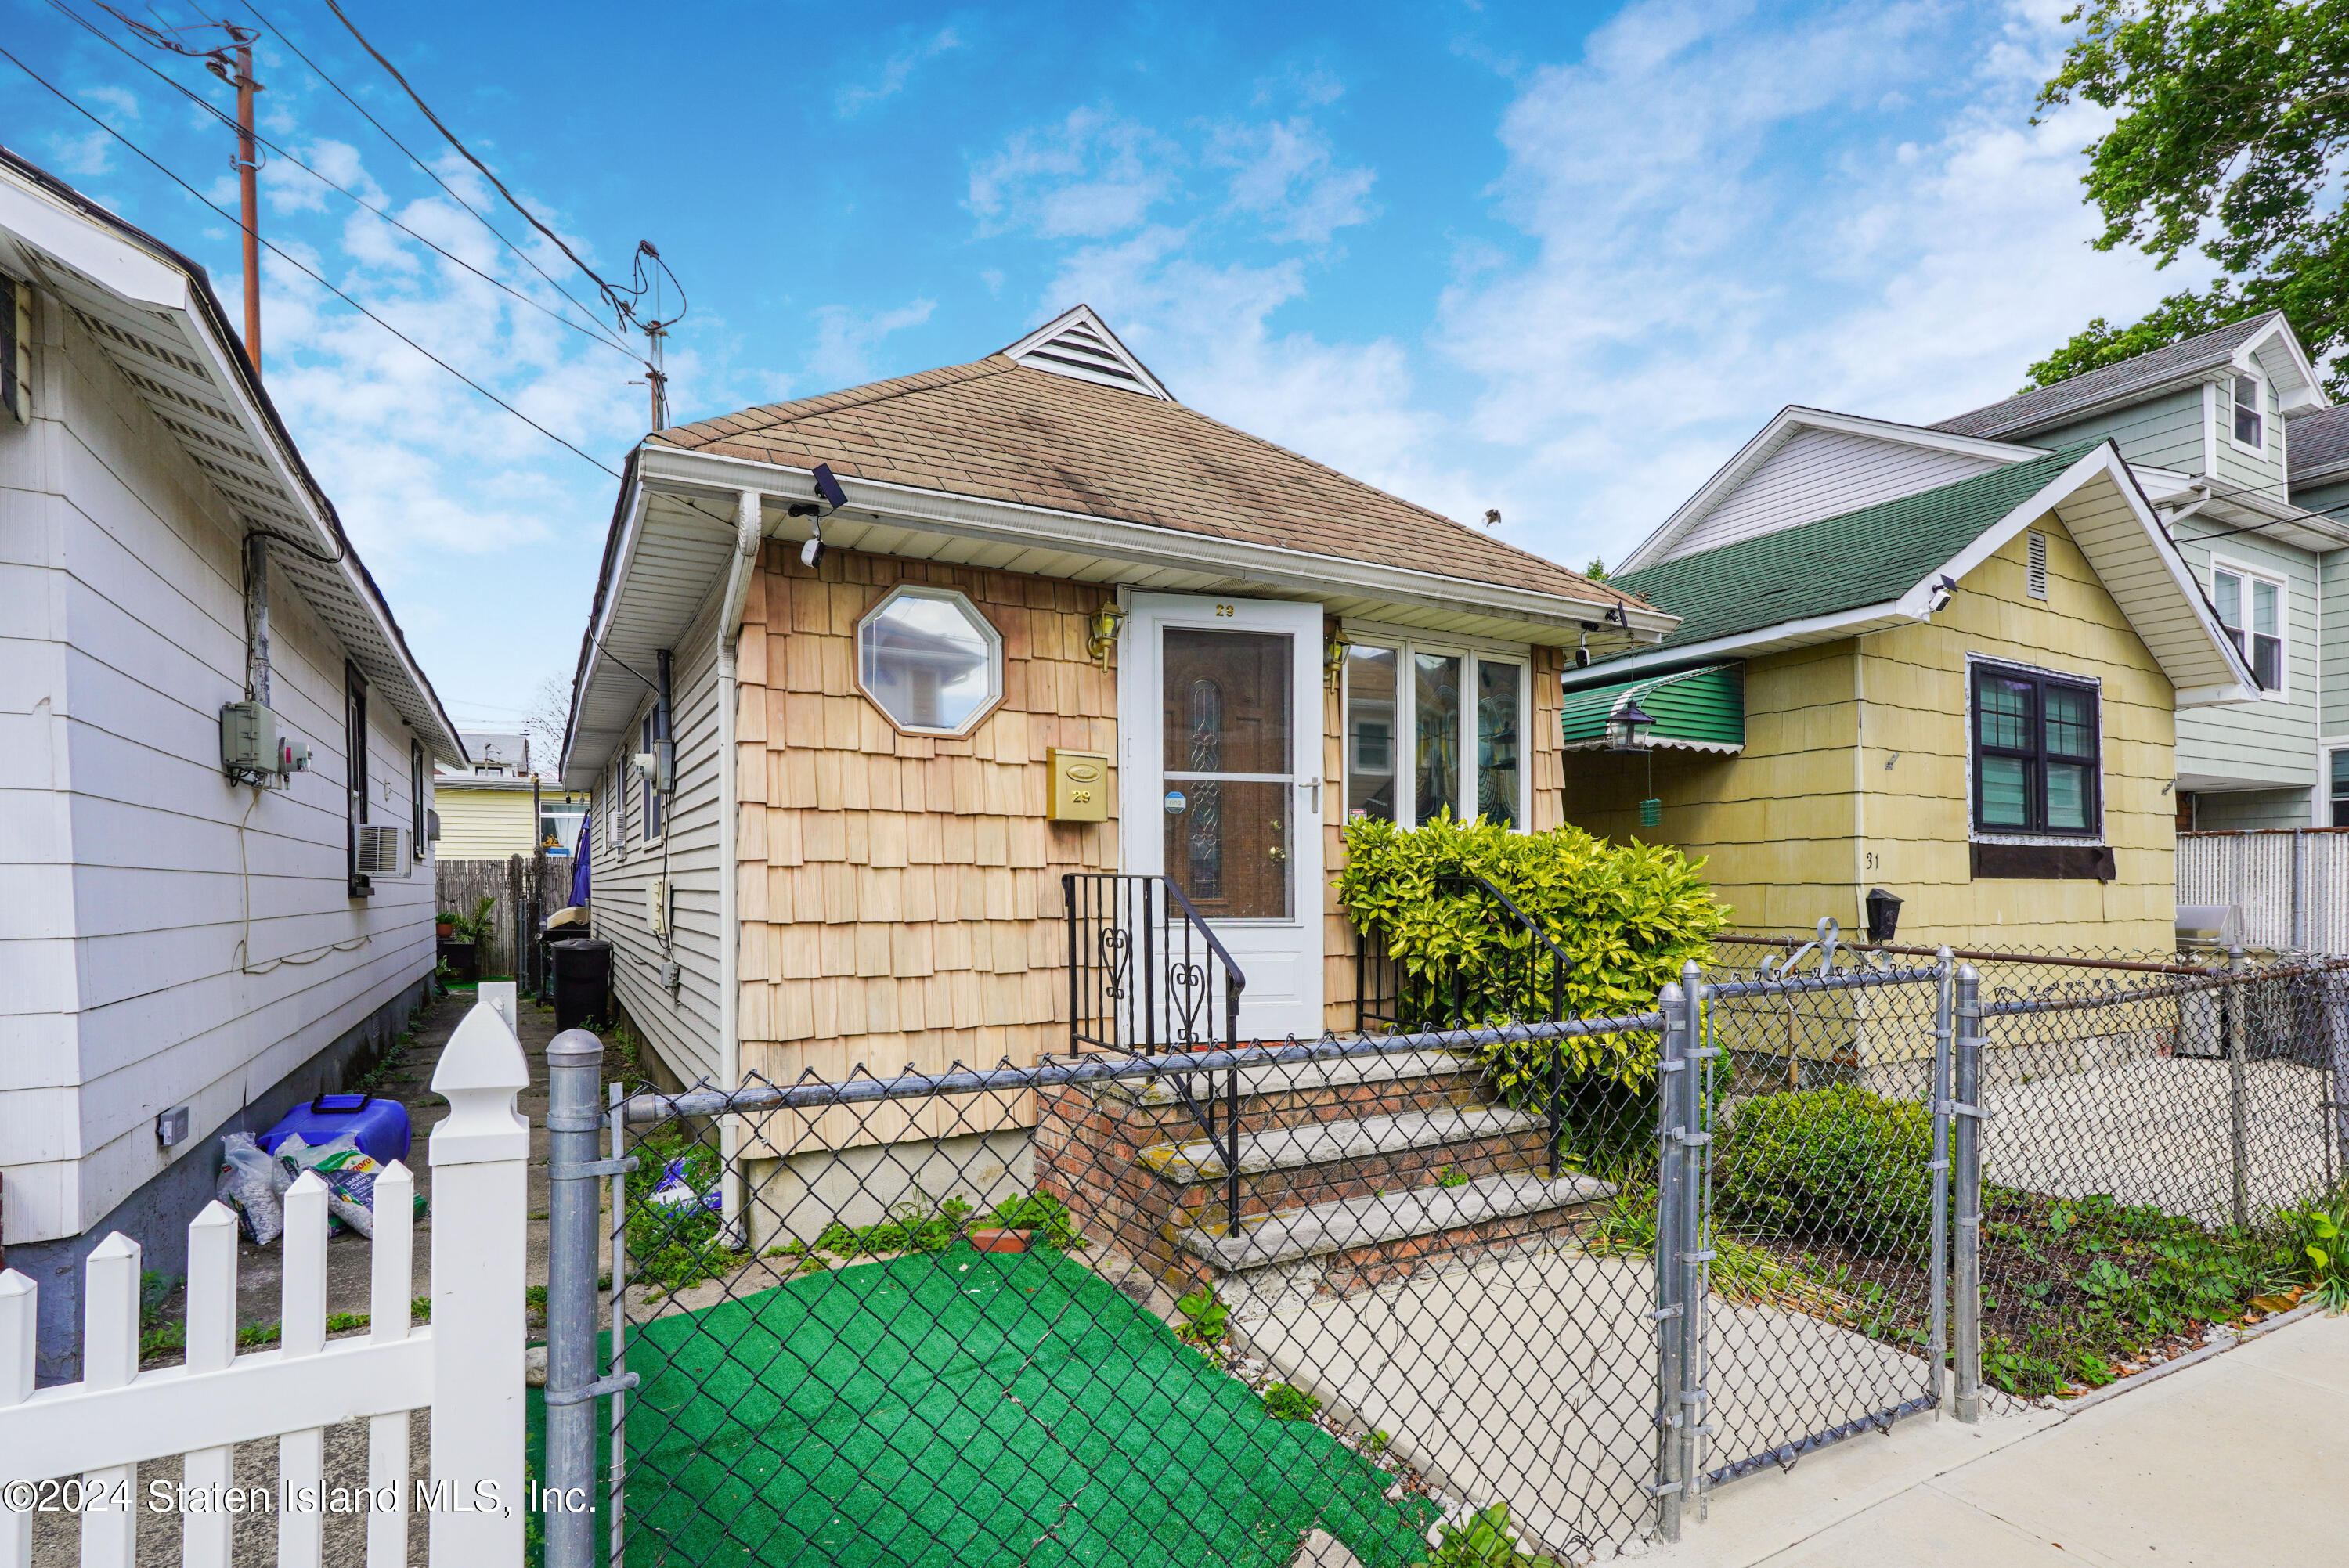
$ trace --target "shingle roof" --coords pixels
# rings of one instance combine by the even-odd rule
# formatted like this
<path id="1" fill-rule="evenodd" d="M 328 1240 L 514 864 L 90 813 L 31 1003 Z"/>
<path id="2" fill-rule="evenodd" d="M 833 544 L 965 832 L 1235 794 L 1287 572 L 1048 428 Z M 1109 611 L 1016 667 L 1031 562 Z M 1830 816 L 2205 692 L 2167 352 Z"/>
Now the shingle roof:
<path id="1" fill-rule="evenodd" d="M 1463 579 L 1609 603 L 1616 597 L 1584 576 L 1175 403 L 1017 365 L 1001 356 L 671 428 L 650 437 L 657 443 L 802 468 L 827 462 L 836 474 L 1096 516 L 1333 557 L 1407 566 Z"/>
<path id="2" fill-rule="evenodd" d="M 2287 426 L 2290 479 L 2295 482 L 2349 467 L 2349 405 L 2338 405 L 2294 418 Z"/>
<path id="3" fill-rule="evenodd" d="M 2105 402 L 2225 363 L 2240 346 L 2282 314 L 2271 311 L 2127 360 L 2022 394 L 1935 424 L 1930 428 L 1951 433 L 1993 438 L 2007 438 L 2056 426 Z"/>
<path id="4" fill-rule="evenodd" d="M 1809 619 L 1895 600 L 1961 552 L 1966 546 L 2099 443 L 2090 441 L 1921 492 L 1806 524 L 1733 542 L 1609 580 L 1683 619 L 1661 646 L 1688 646 L 1793 621 Z"/>

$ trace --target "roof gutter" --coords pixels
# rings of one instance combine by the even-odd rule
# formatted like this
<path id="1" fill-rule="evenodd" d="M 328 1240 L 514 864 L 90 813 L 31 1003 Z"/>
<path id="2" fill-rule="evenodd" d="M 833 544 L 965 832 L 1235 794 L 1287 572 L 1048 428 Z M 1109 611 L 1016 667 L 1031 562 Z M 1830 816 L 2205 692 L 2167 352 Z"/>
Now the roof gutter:
<path id="1" fill-rule="evenodd" d="M 1400 567 L 1224 539 L 1116 519 L 966 497 L 885 481 L 843 477 L 841 481 L 853 509 L 885 517 L 891 526 L 920 532 L 984 539 L 1017 546 L 1110 556 L 1141 565 L 1196 572 L 1205 567 L 1318 594 L 1339 591 L 1438 609 L 1482 611 L 1502 618 L 1571 632 L 1610 622 L 1634 634 L 1661 637 L 1682 619 L 1624 594 L 1588 600 Z M 749 486 L 766 495 L 804 500 L 812 469 L 648 444 L 639 449 L 642 483 L 730 497 Z"/>

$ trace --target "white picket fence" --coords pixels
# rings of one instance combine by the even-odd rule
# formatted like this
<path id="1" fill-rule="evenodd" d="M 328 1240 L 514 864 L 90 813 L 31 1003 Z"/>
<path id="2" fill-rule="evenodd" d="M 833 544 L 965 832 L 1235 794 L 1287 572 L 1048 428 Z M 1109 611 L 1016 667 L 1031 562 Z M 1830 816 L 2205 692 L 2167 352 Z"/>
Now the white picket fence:
<path id="1" fill-rule="evenodd" d="M 2339 954 L 2349 954 L 2349 828 L 2179 833 L 2178 838 L 2177 901 L 2180 905 L 2229 906 L 2240 911 L 2239 927 L 2230 939 L 2248 946 Z"/>
<path id="2" fill-rule="evenodd" d="M 282 1568 L 321 1568 L 326 1428 L 351 1420 L 369 1421 L 366 1562 L 369 1568 L 405 1568 L 412 1514 L 428 1513 L 429 1560 L 436 1568 L 520 1568 L 524 1539 L 524 1274 L 528 1129 L 514 1106 L 528 1079 L 509 985 L 491 987 L 451 1036 L 431 1083 L 451 1109 L 432 1130 L 431 1324 L 410 1327 L 414 1175 L 402 1164 L 383 1171 L 376 1187 L 370 1325 L 366 1336 L 326 1342 L 328 1188 L 314 1171 L 303 1175 L 285 1196 L 281 1340 L 277 1348 L 236 1354 L 237 1219 L 215 1202 L 190 1222 L 184 1366 L 139 1371 L 141 1248 L 118 1232 L 88 1257 L 82 1382 L 34 1389 L 37 1285 L 15 1269 L 0 1274 L 0 1568 L 28 1568 L 34 1508 L 79 1504 L 83 1568 L 132 1568 L 138 1518 L 157 1505 L 137 1475 L 141 1462 L 184 1455 L 180 1501 L 185 1565 L 229 1568 L 233 1514 L 218 1505 L 232 1482 L 232 1444 L 277 1439 L 276 1563 Z M 429 1409 L 429 1491 L 419 1499 L 409 1473 L 410 1414 Z M 79 1486 L 47 1491 L 41 1481 L 78 1476 Z"/>

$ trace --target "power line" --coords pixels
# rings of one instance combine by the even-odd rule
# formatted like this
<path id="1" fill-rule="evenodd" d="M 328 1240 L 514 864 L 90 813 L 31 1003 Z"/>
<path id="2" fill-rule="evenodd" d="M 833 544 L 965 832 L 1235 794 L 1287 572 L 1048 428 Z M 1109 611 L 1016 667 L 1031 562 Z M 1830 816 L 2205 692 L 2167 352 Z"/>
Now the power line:
<path id="1" fill-rule="evenodd" d="M 655 335 L 682 319 L 688 305 L 682 286 L 648 242 L 641 242 L 637 248 L 632 290 L 624 292 L 595 273 L 554 230 L 540 221 L 498 177 L 437 115 L 393 64 L 360 31 L 335 0 L 324 2 L 367 53 L 392 77 L 415 106 L 460 155 L 474 167 L 525 221 L 564 253 L 597 287 L 620 321 L 634 324 Z M 641 260 L 648 254 L 679 291 L 678 315 L 665 320 L 637 320 L 635 304 L 647 290 Z"/>
<path id="2" fill-rule="evenodd" d="M 535 430 L 616 480 L 619 474 L 571 442 L 544 427 L 414 340 L 280 247 L 265 240 L 261 242 L 278 257 L 484 397 Z M 60 101 L 107 133 L 208 209 L 234 223 L 237 220 L 119 130 L 104 121 L 1 45 L 0 55 Z"/>
<path id="3" fill-rule="evenodd" d="M 335 181 L 286 149 L 255 133 L 254 139 L 269 150 L 360 207 L 473 275 L 552 319 L 632 359 L 639 357 L 627 345 L 568 317 L 476 267 Z M 50 5 L 233 129 L 236 123 L 208 99 L 158 69 L 151 63 L 136 56 L 61 0 L 49 0 Z M 153 31 L 126 18 L 101 0 L 97 0 L 100 7 L 146 36 Z M 181 54 L 192 53 L 167 43 L 160 46 Z M 587 308 L 574 300 L 569 302 L 581 310 Z"/>
<path id="4" fill-rule="evenodd" d="M 502 231 L 394 134 L 334 77 L 297 46 L 289 36 L 249 0 L 244 0 L 245 7 L 270 30 L 271 34 L 412 163 L 573 306 L 593 317 L 594 310 L 569 294 L 532 255 Z M 633 349 L 622 349 L 636 357 Z"/>

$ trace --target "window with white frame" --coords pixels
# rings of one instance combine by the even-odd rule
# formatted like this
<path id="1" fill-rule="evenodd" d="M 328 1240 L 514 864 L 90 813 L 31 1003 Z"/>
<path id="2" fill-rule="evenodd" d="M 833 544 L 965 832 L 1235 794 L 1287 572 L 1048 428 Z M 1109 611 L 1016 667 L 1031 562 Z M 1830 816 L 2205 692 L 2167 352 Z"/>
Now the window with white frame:
<path id="1" fill-rule="evenodd" d="M 2329 755 L 2329 824 L 2335 828 L 2349 827 L 2349 748 L 2333 749 Z"/>
<path id="2" fill-rule="evenodd" d="M 2232 436 L 2236 443 L 2256 450 L 2263 449 L 2263 429 L 2262 385 L 2256 377 L 2237 374 L 2232 379 Z"/>
<path id="3" fill-rule="evenodd" d="M 1402 641 L 1385 644 L 1364 640 L 1350 646 L 1345 664 L 1345 796 L 1348 819 L 1371 818 L 1417 827 L 1447 811 L 1457 820 L 1478 817 L 1513 828 L 1526 827 L 1528 815 L 1525 738 L 1528 730 L 1531 686 L 1528 660 L 1519 655 Z"/>
<path id="4" fill-rule="evenodd" d="M 2280 580 L 2262 577 L 2232 564 L 2213 566 L 2213 600 L 2221 625 L 2249 663 L 2262 691 L 2282 691 L 2286 675 L 2282 653 L 2284 586 Z"/>

